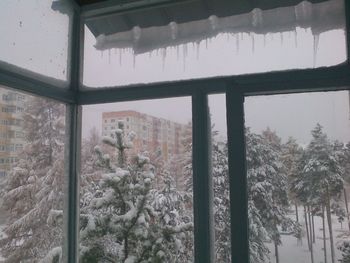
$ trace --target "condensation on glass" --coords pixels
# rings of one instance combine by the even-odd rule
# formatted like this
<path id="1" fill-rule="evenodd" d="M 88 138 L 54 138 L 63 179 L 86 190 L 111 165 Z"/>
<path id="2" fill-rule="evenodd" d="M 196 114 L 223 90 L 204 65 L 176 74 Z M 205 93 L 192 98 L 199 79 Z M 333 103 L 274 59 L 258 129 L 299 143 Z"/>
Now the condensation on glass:
<path id="1" fill-rule="evenodd" d="M 117 262 L 147 262 L 193 262 L 193 214 L 192 151 L 191 98 L 186 97 L 141 101 L 133 101 L 83 106 L 81 162 L 80 234 L 81 260 L 101 261 L 106 256 Z"/>
<path id="2" fill-rule="evenodd" d="M 3 22 L 0 25 L 0 33 L 1 37 L 0 46 L 0 68 L 16 72 L 63 87 L 68 86 L 69 72 L 70 41 L 72 9 L 69 0 L 57 0 L 53 1 L 49 0 L 36 1 L 36 0 L 21 1 L 1 0 L 0 16 Z"/>
<path id="3" fill-rule="evenodd" d="M 22 93 L 0 86 L 0 260 L 8 262 L 57 262 L 61 261 L 64 249 L 62 247 L 64 235 L 63 225 L 66 209 L 65 199 L 66 193 L 65 154 L 65 105 L 51 100 Z"/>
<path id="4" fill-rule="evenodd" d="M 208 99 L 211 121 L 211 165 L 212 177 L 211 175 L 214 196 L 213 200 L 214 224 L 214 242 L 215 262 L 219 263 L 224 262 L 231 262 L 231 244 L 230 235 L 231 231 L 230 206 L 230 193 L 228 167 L 227 125 L 226 120 L 226 98 L 224 94 L 216 94 L 214 95 L 208 95 Z"/>
<path id="5" fill-rule="evenodd" d="M 149 24 L 154 20 L 157 26 L 151 25 L 140 26 L 136 24 L 130 28 L 134 21 L 141 21 L 142 14 L 138 13 L 122 14 L 87 20 L 85 26 L 85 44 L 83 64 L 83 84 L 87 87 L 105 87 L 200 78 L 219 76 L 224 76 L 295 69 L 314 68 L 341 64 L 347 60 L 346 47 L 344 5 L 344 0 L 332 0 L 313 4 L 305 1 L 295 6 L 284 7 L 268 10 L 254 9 L 249 13 L 237 15 L 219 17 L 214 14 L 205 19 L 188 22 L 182 22 L 173 21 L 165 25 L 158 25 L 163 18 L 164 10 L 153 11 Z"/>
<path id="6" fill-rule="evenodd" d="M 283 95 L 260 96 L 246 97 L 245 102 L 246 148 L 250 257 L 252 262 L 281 262 L 285 263 L 300 262 L 348 262 L 350 256 L 349 213 L 349 199 L 350 128 L 349 91 L 306 93 Z"/>

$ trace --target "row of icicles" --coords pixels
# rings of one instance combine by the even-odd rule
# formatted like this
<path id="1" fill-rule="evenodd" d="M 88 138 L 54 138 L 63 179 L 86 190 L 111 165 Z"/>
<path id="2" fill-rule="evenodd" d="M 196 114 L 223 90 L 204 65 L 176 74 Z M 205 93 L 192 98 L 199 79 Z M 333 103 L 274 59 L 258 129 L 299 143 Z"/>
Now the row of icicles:
<path id="1" fill-rule="evenodd" d="M 226 36 L 227 41 L 231 41 L 234 37 L 235 49 L 237 55 L 240 49 L 240 41 L 244 41 L 244 33 L 221 33 L 217 37 L 209 38 L 205 39 L 205 40 L 188 43 L 172 46 L 164 47 L 148 51 L 149 57 L 150 58 L 154 57 L 158 58 L 160 54 L 162 58 L 162 67 L 164 71 L 168 49 L 176 52 L 177 62 L 180 58 L 180 49 L 182 49 L 183 70 L 187 69 L 186 68 L 186 62 L 188 54 L 188 49 L 191 48 L 192 53 L 195 52 L 198 61 L 200 57 L 200 52 L 202 43 L 204 43 L 206 51 L 214 38 L 222 36 Z M 107 50 L 108 54 L 108 62 L 110 65 L 112 58 L 112 50 L 114 50 L 114 54 L 119 56 L 119 66 L 123 66 L 123 56 L 133 56 L 133 67 L 135 70 L 136 64 L 136 59 L 137 55 L 142 55 L 135 53 L 133 48 L 112 48 Z M 316 61 L 319 42 L 319 34 L 313 34 L 313 67 L 317 66 L 316 65 Z M 251 39 L 251 45 L 252 53 L 255 54 L 255 41 L 254 34 L 250 33 L 247 33 Z M 294 36 L 295 48 L 298 48 L 298 44 L 297 31 L 295 30 L 293 31 L 289 31 L 289 39 L 293 33 Z M 284 43 L 284 37 L 282 32 L 279 33 L 280 43 L 282 47 Z M 265 33 L 263 36 L 263 42 L 264 48 L 266 45 L 266 40 L 267 36 Z M 270 34 L 270 39 L 274 40 L 276 32 Z M 102 60 L 104 57 L 104 51 L 100 51 Z"/>

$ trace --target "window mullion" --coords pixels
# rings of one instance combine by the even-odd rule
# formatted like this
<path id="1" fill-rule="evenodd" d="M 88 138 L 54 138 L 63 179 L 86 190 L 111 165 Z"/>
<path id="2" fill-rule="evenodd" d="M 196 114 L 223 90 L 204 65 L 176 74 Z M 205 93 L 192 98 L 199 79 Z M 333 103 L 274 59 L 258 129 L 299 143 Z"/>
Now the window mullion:
<path id="1" fill-rule="evenodd" d="M 346 42 L 347 52 L 347 63 L 349 67 L 350 65 L 349 57 L 350 51 L 350 2 L 348 1 L 344 1 L 345 9 L 345 24 L 346 28 L 345 29 L 346 38 L 347 44 Z"/>
<path id="2" fill-rule="evenodd" d="M 194 243 L 195 259 L 195 263 L 208 263 L 213 262 L 213 224 L 212 201 L 212 187 L 210 157 L 210 126 L 208 102 L 207 95 L 203 92 L 197 92 L 192 96 L 193 149 L 193 190 L 194 212 L 194 235 L 195 239 Z"/>
<path id="3" fill-rule="evenodd" d="M 66 134 L 68 134 L 67 142 L 66 159 L 67 164 L 66 171 L 68 184 L 67 191 L 68 195 L 66 209 L 67 209 L 65 221 L 67 225 L 66 230 L 66 248 L 65 247 L 66 255 L 66 262 L 70 263 L 74 263 L 78 262 L 78 236 L 79 230 L 78 226 L 79 214 L 79 166 L 80 155 L 81 119 L 81 106 L 73 104 L 67 106 L 67 129 Z"/>
<path id="4" fill-rule="evenodd" d="M 77 95 L 79 91 L 79 87 L 81 71 L 81 48 L 83 44 L 83 30 L 81 16 L 79 10 L 75 10 L 72 25 L 72 46 L 70 54 L 70 63 L 69 67 L 71 84 L 70 89 L 74 95 L 75 103 L 67 105 L 67 122 L 67 128 L 66 135 L 67 133 L 66 168 L 67 180 L 68 184 L 67 189 L 67 202 L 66 209 L 68 210 L 66 214 L 66 235 L 65 250 L 66 254 L 65 262 L 72 263 L 78 262 L 79 238 L 79 180 L 81 135 L 82 115 L 81 107 L 77 103 Z"/>
<path id="5" fill-rule="evenodd" d="M 230 188 L 230 202 L 231 224 L 231 247 L 232 263 L 249 263 L 249 257 L 248 224 L 247 184 L 246 173 L 244 122 L 244 94 L 235 90 L 229 89 L 226 94 L 228 138 L 228 154 L 229 166 Z"/>

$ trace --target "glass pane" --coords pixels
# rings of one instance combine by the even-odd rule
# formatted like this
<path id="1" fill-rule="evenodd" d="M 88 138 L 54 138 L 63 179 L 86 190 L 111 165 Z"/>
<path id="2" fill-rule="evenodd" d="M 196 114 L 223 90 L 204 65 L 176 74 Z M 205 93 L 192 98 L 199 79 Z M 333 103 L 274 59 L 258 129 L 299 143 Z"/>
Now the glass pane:
<path id="1" fill-rule="evenodd" d="M 191 119 L 191 98 L 181 98 L 128 102 L 83 106 L 83 134 L 81 158 L 80 230 L 81 262 L 101 262 L 107 257 L 114 262 L 193 262 L 193 214 L 192 191 L 192 144 Z"/>
<path id="2" fill-rule="evenodd" d="M 97 19 L 91 19 L 86 22 L 85 31 L 85 43 L 83 67 L 83 84 L 88 87 L 99 87 L 120 86 L 141 83 L 147 83 L 232 75 L 295 69 L 315 68 L 340 64 L 347 60 L 346 47 L 344 8 L 344 0 L 335 0 L 312 4 L 305 1 L 296 6 L 278 8 L 271 10 L 254 9 L 251 13 L 221 17 L 213 15 L 206 19 L 183 23 L 175 21 L 160 25 L 164 18 L 164 12 L 172 15 L 172 9 L 153 9 L 147 13 L 134 12 L 129 14 L 113 15 Z M 150 25 L 143 25 L 145 15 L 152 18 L 146 20 Z M 173 15 L 181 13 L 178 9 Z"/>
<path id="3" fill-rule="evenodd" d="M 247 97 L 245 101 L 246 147 L 247 168 L 250 256 L 252 262 L 279 262 L 283 263 L 302 262 L 349 262 L 349 249 L 350 239 L 349 230 L 350 224 L 348 211 L 350 147 L 349 91 L 339 91 L 337 92 L 303 93 L 297 94 Z"/>
<path id="4" fill-rule="evenodd" d="M 63 219 L 66 178 L 64 170 L 65 118 L 65 106 L 54 101 L 17 92 L 1 87 L 0 92 L 0 255 L 1 261 L 8 262 L 51 262 L 59 262 L 62 258 Z"/>
<path id="5" fill-rule="evenodd" d="M 67 81 L 69 76 L 68 57 L 70 46 L 69 39 L 70 33 L 72 9 L 68 0 L 43 0 L 39 1 L 33 0 L 20 1 L 6 0 L 1 0 L 0 16 L 3 20 L 0 24 L 0 33 L 1 37 L 0 46 L 0 67 L 13 71 L 22 73 L 57 85 L 64 86 L 68 85 Z"/>
<path id="6" fill-rule="evenodd" d="M 227 135 L 226 112 L 226 99 L 225 94 L 208 95 L 212 132 L 211 144 L 212 162 L 212 174 L 214 193 L 214 200 L 213 209 L 214 213 L 215 243 L 214 242 L 215 250 L 215 262 L 222 263 L 227 262 L 231 262 L 231 244 L 230 235 L 231 231 L 230 220 L 230 191 L 229 186 L 228 163 Z"/>

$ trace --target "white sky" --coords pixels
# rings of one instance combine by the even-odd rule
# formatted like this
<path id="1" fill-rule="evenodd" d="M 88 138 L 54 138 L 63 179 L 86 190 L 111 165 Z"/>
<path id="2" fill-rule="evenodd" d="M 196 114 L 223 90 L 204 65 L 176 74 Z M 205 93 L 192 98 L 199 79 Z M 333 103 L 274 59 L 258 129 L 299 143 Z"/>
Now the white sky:
<path id="1" fill-rule="evenodd" d="M 235 36 L 222 35 L 205 44 L 203 40 L 199 47 L 190 44 L 187 48 L 187 57 L 183 56 L 184 48 L 180 45 L 178 57 L 176 49 L 167 49 L 165 58 L 163 55 L 164 49 L 136 56 L 134 65 L 132 53 L 127 50 L 121 51 L 116 49 L 102 52 L 94 49 L 95 40 L 91 33 L 87 30 L 86 38 L 84 68 L 84 84 L 91 86 L 102 86 L 184 79 L 222 75 L 228 75 L 296 68 L 308 68 L 334 65 L 343 62 L 346 56 L 345 39 L 344 31 L 340 30 L 329 31 L 320 35 L 318 46 L 314 45 L 314 37 L 310 30 L 298 29 L 294 32 L 285 32 L 281 38 L 281 34 L 269 34 L 265 36 L 243 34 L 238 36 L 240 43 L 238 48 Z M 294 137 L 302 144 L 306 144 L 310 139 L 310 132 L 317 122 L 321 123 L 331 139 L 338 139 L 345 142 L 350 141 L 349 106 L 349 98 L 346 92 L 320 93 L 250 97 L 246 99 L 245 107 L 246 125 L 256 132 L 260 132 L 268 127 L 276 131 L 284 141 L 290 136 Z M 133 110 L 140 111 L 155 116 L 165 118 L 182 123 L 186 123 L 191 120 L 191 103 L 190 98 L 174 98 L 161 100 L 141 101 L 88 106 L 84 107 L 83 124 L 83 136 L 86 137 L 93 126 L 100 130 L 102 121 L 101 116 L 103 111 Z M 212 121 L 222 138 L 226 136 L 226 120 L 225 95 L 211 95 L 209 99 Z M 254 51 L 251 43 L 254 36 Z M 314 48 L 318 49 L 314 58 Z"/>

